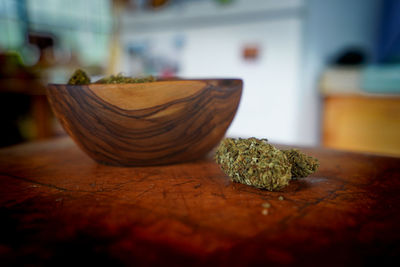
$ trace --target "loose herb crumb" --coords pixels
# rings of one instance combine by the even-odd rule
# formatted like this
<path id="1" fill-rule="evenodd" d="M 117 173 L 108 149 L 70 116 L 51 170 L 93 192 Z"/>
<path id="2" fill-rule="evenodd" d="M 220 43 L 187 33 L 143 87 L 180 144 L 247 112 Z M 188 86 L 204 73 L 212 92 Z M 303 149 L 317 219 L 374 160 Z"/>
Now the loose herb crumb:
<path id="1" fill-rule="evenodd" d="M 263 209 L 262 211 L 262 215 L 268 215 L 268 209 Z"/>
<path id="2" fill-rule="evenodd" d="M 278 198 L 281 202 L 282 200 L 283 202 L 284 198 L 283 196 L 279 196 Z"/>
<path id="3" fill-rule="evenodd" d="M 241 183 L 271 191 L 276 191 L 281 189 L 288 185 L 290 180 L 295 177 L 304 177 L 316 171 L 318 167 L 318 163 L 317 159 L 310 157 L 299 151 L 294 149 L 282 151 L 269 144 L 266 139 L 248 138 L 250 139 L 240 139 L 226 138 L 220 143 L 215 156 L 217 162 L 225 173 L 230 177 L 232 181 Z"/>
<path id="4" fill-rule="evenodd" d="M 267 202 L 266 202 L 262 204 L 262 207 L 265 208 L 270 208 L 271 206 L 271 204 Z"/>

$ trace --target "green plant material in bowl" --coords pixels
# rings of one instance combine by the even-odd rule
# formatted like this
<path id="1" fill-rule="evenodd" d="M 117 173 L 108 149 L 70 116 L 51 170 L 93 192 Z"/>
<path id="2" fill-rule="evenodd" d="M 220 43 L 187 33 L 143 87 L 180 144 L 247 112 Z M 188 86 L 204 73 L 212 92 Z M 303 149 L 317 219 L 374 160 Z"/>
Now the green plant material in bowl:
<path id="1" fill-rule="evenodd" d="M 79 69 L 77 69 L 70 78 L 68 82 L 69 85 L 84 85 L 92 83 L 88 75 L 83 70 Z"/>
<path id="2" fill-rule="evenodd" d="M 124 76 L 121 74 L 117 74 L 119 75 L 111 75 L 110 77 L 106 77 L 95 82 L 95 83 L 100 84 L 115 84 L 134 83 L 140 83 L 153 82 L 157 80 L 152 76 L 140 77 L 138 77 L 136 78 Z"/>
<path id="3" fill-rule="evenodd" d="M 138 77 L 132 77 L 124 76 L 121 74 L 117 74 L 119 75 L 112 75 L 108 77 L 103 78 L 93 83 L 96 84 L 117 84 L 138 83 L 143 83 L 152 82 L 156 81 L 156 78 L 152 76 Z M 86 72 L 80 69 L 77 69 L 70 78 L 68 82 L 69 85 L 84 85 L 91 84 L 91 81 L 89 77 Z"/>

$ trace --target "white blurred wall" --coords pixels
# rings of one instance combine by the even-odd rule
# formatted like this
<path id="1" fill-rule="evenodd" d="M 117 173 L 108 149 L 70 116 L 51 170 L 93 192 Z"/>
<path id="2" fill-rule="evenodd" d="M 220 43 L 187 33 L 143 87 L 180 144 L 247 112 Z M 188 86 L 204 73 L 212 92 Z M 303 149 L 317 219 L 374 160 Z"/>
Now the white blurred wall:
<path id="1" fill-rule="evenodd" d="M 181 68 L 177 75 L 190 78 L 201 77 L 238 77 L 244 79 L 244 90 L 241 103 L 237 115 L 228 132 L 229 136 L 244 137 L 254 136 L 267 138 L 273 142 L 300 145 L 317 145 L 319 141 L 319 126 L 321 102 L 317 87 L 318 76 L 325 66 L 328 58 L 340 49 L 350 45 L 359 45 L 371 49 L 377 21 L 379 17 L 376 11 L 380 6 L 379 0 L 236 0 L 234 5 L 223 7 L 211 1 L 196 1 L 191 4 L 169 9 L 155 13 L 126 13 L 123 17 L 122 45 L 128 45 L 134 43 L 151 43 L 151 49 L 160 52 L 167 49 L 168 44 L 177 36 L 184 37 L 182 52 L 171 56 L 179 57 Z M 241 56 L 242 49 L 245 44 L 258 44 L 261 52 L 259 59 L 253 62 L 244 62 Z M 132 70 L 132 64 L 125 55 L 122 62 L 122 70 Z"/>
<path id="2" fill-rule="evenodd" d="M 298 108 L 299 84 L 301 37 L 301 20 L 295 17 L 285 17 L 285 19 L 262 22 L 256 22 L 237 25 L 191 30 L 187 32 L 188 38 L 187 46 L 183 56 L 182 76 L 191 77 L 241 77 L 244 81 L 244 88 L 241 103 L 236 117 L 228 131 L 228 136 L 249 137 L 253 136 L 267 138 L 274 142 L 287 143 L 296 143 L 296 115 Z M 260 56 L 258 60 L 247 62 L 243 60 L 241 52 L 245 44 L 256 44 L 260 46 Z"/>

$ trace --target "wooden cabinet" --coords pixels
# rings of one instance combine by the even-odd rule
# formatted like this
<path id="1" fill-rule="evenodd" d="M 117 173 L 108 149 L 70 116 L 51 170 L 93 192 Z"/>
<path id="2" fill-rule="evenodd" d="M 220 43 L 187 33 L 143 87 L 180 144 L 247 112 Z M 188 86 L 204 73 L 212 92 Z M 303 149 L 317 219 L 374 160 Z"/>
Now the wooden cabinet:
<path id="1" fill-rule="evenodd" d="M 385 154 L 389 155 L 400 156 L 400 97 L 389 96 L 355 95 L 345 95 L 341 94 L 337 95 L 325 95 L 323 103 L 322 138 L 323 145 L 330 148 L 350 150 Z"/>

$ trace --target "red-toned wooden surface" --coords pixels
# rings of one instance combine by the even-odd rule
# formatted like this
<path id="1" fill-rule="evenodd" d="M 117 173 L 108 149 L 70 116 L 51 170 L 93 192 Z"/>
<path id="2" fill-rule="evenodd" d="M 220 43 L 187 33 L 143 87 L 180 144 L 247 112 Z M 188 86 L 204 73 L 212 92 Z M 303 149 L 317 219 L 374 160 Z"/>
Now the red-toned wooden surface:
<path id="1" fill-rule="evenodd" d="M 29 144 L 0 150 L 0 261 L 2 266 L 14 263 L 39 265 L 48 264 L 53 266 L 78 264 L 169 264 L 174 263 L 202 265 L 207 264 L 232 265 L 262 264 L 346 265 L 393 264 L 399 260 L 400 242 L 400 159 L 315 149 L 306 149 L 310 154 L 319 158 L 321 166 L 318 172 L 308 178 L 294 181 L 283 192 L 270 192 L 230 182 L 211 158 L 189 163 L 168 166 L 125 168 L 99 165 L 86 156 L 69 138 Z M 263 205 L 266 201 L 271 204 L 267 215 L 262 215 Z"/>

